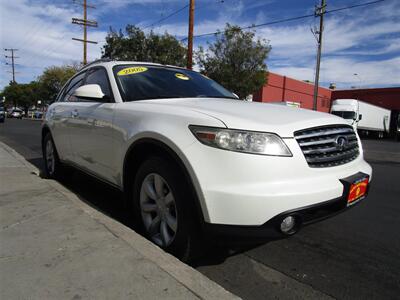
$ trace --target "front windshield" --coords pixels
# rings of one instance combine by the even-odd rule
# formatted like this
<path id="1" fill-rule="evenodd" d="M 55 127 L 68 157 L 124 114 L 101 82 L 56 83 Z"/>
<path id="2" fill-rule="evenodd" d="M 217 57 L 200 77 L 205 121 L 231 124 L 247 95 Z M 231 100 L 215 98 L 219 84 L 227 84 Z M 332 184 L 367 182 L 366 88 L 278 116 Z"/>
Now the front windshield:
<path id="1" fill-rule="evenodd" d="M 332 114 L 336 115 L 345 119 L 355 119 L 355 112 L 349 111 L 332 111 Z"/>
<path id="2" fill-rule="evenodd" d="M 151 99 L 174 98 L 204 97 L 225 98 L 237 99 L 233 94 L 214 81 L 194 71 L 177 68 L 145 65 L 118 65 L 113 68 L 114 74 L 116 78 L 122 97 L 124 101 L 133 101 Z"/>

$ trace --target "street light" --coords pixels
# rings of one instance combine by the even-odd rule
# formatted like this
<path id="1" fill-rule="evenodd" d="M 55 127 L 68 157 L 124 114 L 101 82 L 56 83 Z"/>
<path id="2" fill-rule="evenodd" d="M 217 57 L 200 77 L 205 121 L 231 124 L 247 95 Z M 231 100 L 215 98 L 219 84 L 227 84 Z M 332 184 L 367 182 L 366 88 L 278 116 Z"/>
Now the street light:
<path id="1" fill-rule="evenodd" d="M 361 88 L 362 84 L 362 80 L 359 74 L 357 73 L 352 74 L 357 78 L 360 82 L 359 88 Z"/>

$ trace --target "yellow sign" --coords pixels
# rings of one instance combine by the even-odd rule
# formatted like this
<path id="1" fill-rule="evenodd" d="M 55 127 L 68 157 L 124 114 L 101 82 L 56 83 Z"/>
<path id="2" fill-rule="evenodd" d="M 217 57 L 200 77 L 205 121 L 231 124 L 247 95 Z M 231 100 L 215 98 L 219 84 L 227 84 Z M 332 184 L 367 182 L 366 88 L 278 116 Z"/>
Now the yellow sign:
<path id="1" fill-rule="evenodd" d="M 118 76 L 122 76 L 134 74 L 141 73 L 146 71 L 149 70 L 145 67 L 137 66 L 139 67 L 131 67 L 120 70 L 117 74 Z"/>
<path id="2" fill-rule="evenodd" d="M 176 77 L 179 79 L 183 80 L 187 80 L 191 79 L 187 76 L 181 73 L 176 73 L 175 76 Z"/>

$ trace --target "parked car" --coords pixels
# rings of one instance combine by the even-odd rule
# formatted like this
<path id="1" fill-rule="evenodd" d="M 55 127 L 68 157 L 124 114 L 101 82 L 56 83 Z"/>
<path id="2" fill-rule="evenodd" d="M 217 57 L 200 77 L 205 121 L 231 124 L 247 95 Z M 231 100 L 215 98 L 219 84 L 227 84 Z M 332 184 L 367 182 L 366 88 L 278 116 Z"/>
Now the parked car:
<path id="1" fill-rule="evenodd" d="M 270 104 L 241 101 L 230 92 L 212 80 L 196 72 L 177 67 L 135 62 L 99 61 L 85 67 L 67 82 L 46 114 L 42 130 L 43 156 L 47 175 L 53 179 L 63 174 L 65 165 L 73 166 L 125 192 L 129 212 L 147 238 L 183 260 L 190 259 L 203 235 L 236 236 L 238 241 L 251 237 L 264 239 L 279 236 L 289 236 L 297 232 L 301 227 L 351 207 L 366 197 L 372 172 L 371 167 L 364 161 L 362 147 L 358 135 L 345 120 L 334 115 Z"/>
<path id="2" fill-rule="evenodd" d="M 34 110 L 29 110 L 28 113 L 28 117 L 34 119 L 32 118 L 37 119 L 41 119 L 43 116 L 43 112 L 39 110 L 36 110 L 32 109 Z"/>
<path id="3" fill-rule="evenodd" d="M 22 119 L 23 115 L 24 114 L 22 110 L 18 109 L 14 109 L 9 113 L 8 117 L 9 115 L 9 118 L 13 118 Z"/>
<path id="4" fill-rule="evenodd" d="M 5 117 L 5 112 L 4 107 L 0 106 L 0 123 L 4 123 L 6 116 Z"/>

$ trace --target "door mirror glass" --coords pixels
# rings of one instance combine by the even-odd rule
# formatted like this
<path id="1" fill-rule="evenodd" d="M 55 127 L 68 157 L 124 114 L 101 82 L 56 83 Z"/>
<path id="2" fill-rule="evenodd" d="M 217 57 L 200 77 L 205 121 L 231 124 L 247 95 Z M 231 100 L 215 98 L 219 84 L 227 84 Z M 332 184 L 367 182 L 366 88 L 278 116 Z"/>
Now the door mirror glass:
<path id="1" fill-rule="evenodd" d="M 358 121 L 362 120 L 362 114 L 359 114 L 358 120 L 360 120 Z"/>
<path id="2" fill-rule="evenodd" d="M 82 86 L 78 88 L 74 91 L 73 95 L 78 98 L 92 100 L 102 100 L 105 95 L 102 90 L 100 86 L 97 84 L 88 84 Z"/>

